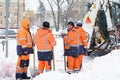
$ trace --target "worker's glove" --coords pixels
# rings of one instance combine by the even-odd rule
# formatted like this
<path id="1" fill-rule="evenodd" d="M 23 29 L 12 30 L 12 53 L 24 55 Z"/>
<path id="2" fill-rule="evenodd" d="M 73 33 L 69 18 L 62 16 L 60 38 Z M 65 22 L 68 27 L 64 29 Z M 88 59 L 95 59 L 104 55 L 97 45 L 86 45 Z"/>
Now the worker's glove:
<path id="1" fill-rule="evenodd" d="M 68 35 L 64 33 L 60 34 L 62 35 L 62 39 L 63 38 Z"/>
<path id="2" fill-rule="evenodd" d="M 35 44 L 35 41 L 32 41 L 32 45 L 34 48 Z"/>
<path id="3" fill-rule="evenodd" d="M 22 52 L 21 54 L 17 54 L 20 58 L 23 54 Z"/>
<path id="4" fill-rule="evenodd" d="M 23 48 L 23 52 L 24 54 L 28 54 L 28 48 Z"/>
<path id="5" fill-rule="evenodd" d="M 87 55 L 87 48 L 84 48 L 84 52 L 83 55 Z"/>
<path id="6" fill-rule="evenodd" d="M 18 54 L 19 57 L 21 57 L 21 54 Z"/>
<path id="7" fill-rule="evenodd" d="M 28 52 L 29 54 L 33 54 L 34 53 L 34 49 L 32 48 L 28 48 Z"/>
<path id="8" fill-rule="evenodd" d="M 24 53 L 22 46 L 18 45 L 17 46 L 17 55 L 20 56 Z"/>
<path id="9" fill-rule="evenodd" d="M 33 48 L 23 48 L 24 54 L 33 54 L 34 50 L 33 52 Z"/>

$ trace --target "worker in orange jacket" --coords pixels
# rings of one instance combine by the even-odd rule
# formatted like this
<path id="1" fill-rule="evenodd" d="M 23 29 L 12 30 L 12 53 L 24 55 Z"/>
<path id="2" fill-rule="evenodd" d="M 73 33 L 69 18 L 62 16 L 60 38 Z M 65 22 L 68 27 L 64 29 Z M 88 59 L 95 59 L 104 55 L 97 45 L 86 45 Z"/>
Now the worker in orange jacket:
<path id="1" fill-rule="evenodd" d="M 80 45 L 81 43 L 84 48 L 84 54 L 86 55 L 87 54 L 87 50 L 88 44 L 87 35 L 83 28 L 82 29 L 83 22 L 81 21 L 77 21 L 76 28 L 74 29 L 76 29 L 80 32 L 78 33 L 83 35 L 80 35 Z"/>
<path id="2" fill-rule="evenodd" d="M 79 52 L 79 40 L 80 42 L 79 37 L 80 37 L 79 32 L 73 27 L 75 27 L 73 22 L 71 20 L 69 23 L 68 21 L 67 27 L 68 31 L 67 35 L 64 36 L 65 48 L 65 56 L 67 56 L 67 69 L 68 67 L 67 73 L 71 74 L 72 73 L 79 69 L 80 67 L 80 63 L 78 62 Z"/>
<path id="3" fill-rule="evenodd" d="M 38 58 L 39 62 L 38 67 L 38 74 L 44 73 L 43 72 L 45 67 L 46 71 L 47 72 L 51 70 L 51 65 L 52 63 L 51 62 L 53 58 L 53 51 L 52 53 L 53 48 L 56 44 L 56 42 L 52 33 L 50 29 L 48 28 L 50 27 L 49 22 L 45 21 L 44 23 L 43 21 L 43 27 L 39 29 L 38 30 L 35 36 L 35 43 L 37 47 Z"/>
<path id="4" fill-rule="evenodd" d="M 28 19 L 23 19 L 21 23 L 21 27 L 18 31 L 17 36 L 17 51 L 18 59 L 16 67 L 16 80 L 29 79 L 31 78 L 27 76 L 27 69 L 29 65 L 29 54 L 32 53 L 33 53 L 32 42 L 32 37 L 29 31 L 29 27 L 30 23 Z"/>
<path id="5" fill-rule="evenodd" d="M 70 21 L 67 26 L 68 30 L 68 34 L 64 37 L 64 40 L 66 44 L 65 45 L 65 56 L 67 56 L 67 61 L 68 65 L 67 63 L 68 69 L 68 71 L 66 71 L 70 74 L 74 72 L 76 72 L 80 71 L 83 57 L 84 49 L 82 41 L 84 41 L 82 39 L 82 35 L 85 35 L 83 34 L 84 33 L 80 34 L 79 30 L 74 27 L 74 23 Z"/>
<path id="6" fill-rule="evenodd" d="M 79 54 L 78 60 L 80 63 L 80 69 L 82 66 L 83 55 L 87 55 L 87 48 L 88 44 L 87 35 L 83 28 L 82 29 L 83 22 L 81 21 L 77 21 L 75 29 L 78 30 L 78 31 L 80 35 L 80 42 L 78 43 L 80 43 L 79 47 L 79 51 L 80 55 Z M 79 73 L 79 70 L 78 71 Z"/>

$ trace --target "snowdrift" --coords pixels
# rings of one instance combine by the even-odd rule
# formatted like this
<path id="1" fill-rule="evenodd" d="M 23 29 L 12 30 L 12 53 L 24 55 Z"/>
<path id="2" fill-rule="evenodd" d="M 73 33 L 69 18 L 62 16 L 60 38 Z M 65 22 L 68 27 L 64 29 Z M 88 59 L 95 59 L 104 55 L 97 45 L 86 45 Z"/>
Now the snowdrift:
<path id="1" fill-rule="evenodd" d="M 70 74 L 64 73 L 61 71 L 57 71 L 47 72 L 37 76 L 37 77 L 33 79 L 35 80 L 120 80 L 120 62 L 119 64 L 120 58 L 120 50 L 115 50 L 113 51 L 107 55 L 100 57 L 96 57 L 95 59 L 91 59 L 88 57 L 84 57 L 83 63 L 83 67 L 80 73 Z"/>
<path id="2" fill-rule="evenodd" d="M 0 53 L 0 80 L 15 80 L 15 72 L 16 64 L 16 60 L 12 58 L 9 58 L 5 59 L 5 56 L 1 56 L 5 53 Z"/>
<path id="3" fill-rule="evenodd" d="M 55 50 L 54 54 L 55 52 L 56 71 L 46 72 L 42 74 L 35 77 L 34 80 L 120 80 L 120 50 L 114 50 L 110 53 L 104 56 L 98 57 L 93 58 L 95 59 L 88 58 L 90 57 L 85 56 L 83 62 L 83 66 L 80 73 L 70 74 L 65 73 L 63 70 L 64 66 L 62 65 L 64 64 L 63 61 L 63 53 L 62 44 L 59 43 L 62 43 L 62 39 L 58 39 L 57 41 L 59 41 L 58 47 L 57 45 L 54 50 Z M 5 52 L 2 51 L 2 47 L 0 44 L 0 80 L 15 80 L 15 72 L 17 59 L 16 50 L 16 40 L 9 40 L 10 45 L 9 46 L 9 57 L 7 58 L 5 58 Z M 32 61 L 31 61 L 30 66 L 32 66 Z M 32 60 L 32 56 L 31 58 L 30 60 Z M 37 62 L 37 58 L 36 57 L 36 61 Z M 36 62 L 36 66 L 37 66 L 37 64 Z"/>

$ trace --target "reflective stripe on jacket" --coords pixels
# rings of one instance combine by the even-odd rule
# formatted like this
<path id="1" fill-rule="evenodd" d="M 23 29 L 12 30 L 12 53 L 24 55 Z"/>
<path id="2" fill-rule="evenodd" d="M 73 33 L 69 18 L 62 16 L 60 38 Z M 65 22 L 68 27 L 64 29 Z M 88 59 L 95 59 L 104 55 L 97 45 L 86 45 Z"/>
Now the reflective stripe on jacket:
<path id="1" fill-rule="evenodd" d="M 42 51 L 47 50 L 52 50 L 53 46 L 57 45 L 56 44 L 56 42 L 52 33 L 49 29 L 44 28 L 40 28 L 40 30 L 39 28 L 35 36 L 35 43 L 37 47 L 37 50 L 41 51 L 40 50 Z"/>
<path id="2" fill-rule="evenodd" d="M 81 46 L 80 41 L 80 35 L 78 31 L 74 29 L 72 29 L 72 30 L 68 32 L 67 36 L 64 37 L 64 40 L 67 45 L 72 46 L 78 46 L 78 48 L 80 44 Z"/>
<path id="3" fill-rule="evenodd" d="M 79 32 L 79 29 L 77 29 L 73 28 L 72 30 L 68 32 L 67 36 L 64 37 L 64 40 L 66 44 L 70 46 L 70 50 L 66 51 L 65 55 L 68 56 L 78 57 L 79 54 L 83 54 L 84 52 L 84 45 L 83 40 L 84 42 L 83 37 L 84 39 L 83 35 L 86 35 L 81 32 Z M 66 47 L 65 48 L 66 50 Z M 68 53 L 67 54 L 67 52 L 68 52 Z"/>
<path id="4" fill-rule="evenodd" d="M 88 44 L 87 35 L 85 31 L 84 31 L 82 27 L 79 27 L 80 39 L 80 43 L 84 45 L 84 48 L 87 48 Z"/>
<path id="5" fill-rule="evenodd" d="M 17 37 L 17 44 L 22 46 L 22 48 L 31 48 L 32 46 L 32 37 L 29 31 L 29 24 L 30 24 L 28 20 L 26 19 L 24 20 L 23 20 L 21 25 L 22 25 L 20 29 L 18 30 Z"/>
<path id="6" fill-rule="evenodd" d="M 68 44 L 66 45 L 65 46 L 65 53 L 64 55 L 67 56 L 71 56 L 77 58 L 79 54 L 79 47 L 80 43 L 79 45 L 80 40 L 78 39 L 80 39 L 80 35 L 78 31 L 74 29 L 73 29 L 69 31 L 67 35 L 67 36 L 64 37 L 65 44 Z M 71 46 L 70 47 L 70 49 L 66 49 L 68 48 L 66 46 Z"/>

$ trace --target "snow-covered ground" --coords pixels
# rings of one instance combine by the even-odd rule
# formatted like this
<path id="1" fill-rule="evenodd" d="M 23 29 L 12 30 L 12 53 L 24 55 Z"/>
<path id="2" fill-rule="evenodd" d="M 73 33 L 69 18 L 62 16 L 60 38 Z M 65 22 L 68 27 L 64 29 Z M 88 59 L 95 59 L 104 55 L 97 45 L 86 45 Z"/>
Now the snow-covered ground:
<path id="1" fill-rule="evenodd" d="M 5 55 L 5 51 L 3 51 L 3 47 L 1 43 L 0 46 L 0 80 L 15 80 L 15 69 L 17 60 L 16 49 L 16 40 L 14 39 L 10 39 L 8 42 L 9 46 L 8 44 L 9 48 L 9 49 L 8 53 L 9 51 L 8 58 L 5 57 L 6 53 Z M 4 40 L 0 40 L 0 42 L 2 41 Z"/>
<path id="2" fill-rule="evenodd" d="M 49 72 L 42 74 L 36 77 L 34 80 L 39 80 L 37 79 L 42 80 L 120 80 L 120 62 L 119 64 L 120 56 L 120 50 L 115 50 L 113 51 L 107 55 L 106 55 L 102 57 L 97 57 L 94 59 L 89 59 L 88 57 L 84 57 L 83 63 L 83 67 L 80 73 L 71 74 L 63 73 L 57 70 L 58 71 Z"/>
<path id="3" fill-rule="evenodd" d="M 83 65 L 82 69 L 80 73 L 70 74 L 65 73 L 63 72 L 64 68 L 63 57 L 63 47 L 62 40 L 61 38 L 56 38 L 57 44 L 57 45 L 54 49 L 55 63 L 56 71 L 46 72 L 45 72 L 42 74 L 35 77 L 34 80 L 120 80 L 120 62 L 119 64 L 120 58 L 120 50 L 114 50 L 110 53 L 107 55 L 101 57 L 97 57 L 93 59 L 89 59 L 91 58 L 85 56 L 83 60 Z M 16 40 L 12 39 L 14 40 L 9 40 L 9 53 L 8 58 L 5 58 L 5 53 L 6 52 L 2 51 L 2 46 L 0 43 L 0 80 L 15 80 L 15 68 L 17 60 L 16 49 Z M 30 60 L 30 67 L 34 66 L 33 65 L 33 60 L 32 62 L 33 56 L 32 54 Z M 37 56 L 35 53 L 36 57 L 36 68 L 37 66 L 37 61 L 38 63 Z M 28 69 L 29 74 L 27 75 L 30 75 L 30 71 Z M 34 52 L 36 53 L 36 51 Z"/>

